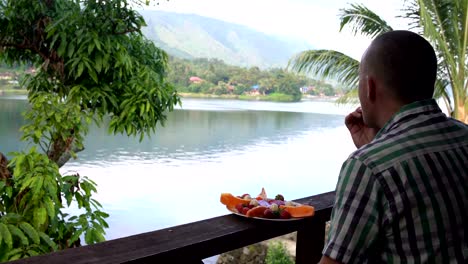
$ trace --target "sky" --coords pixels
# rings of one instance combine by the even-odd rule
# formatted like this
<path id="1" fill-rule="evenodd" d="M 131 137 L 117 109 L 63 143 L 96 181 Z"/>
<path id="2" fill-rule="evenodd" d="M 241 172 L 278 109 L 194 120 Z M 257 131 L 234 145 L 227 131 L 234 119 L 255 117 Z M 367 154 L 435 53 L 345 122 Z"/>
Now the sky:
<path id="1" fill-rule="evenodd" d="M 361 3 L 381 16 L 395 29 L 407 29 L 407 21 L 401 18 L 395 18 L 403 13 L 401 10 L 403 6 L 404 0 L 298 0 L 168 0 L 160 0 L 158 5 L 152 4 L 148 9 L 200 15 L 248 26 L 258 31 L 273 35 L 304 40 L 315 49 L 330 49 L 342 52 L 356 59 L 360 59 L 362 54 L 370 43 L 370 39 L 361 36 L 355 37 L 349 29 L 339 32 L 339 21 L 338 16 L 340 8 L 349 7 L 351 3 Z"/>

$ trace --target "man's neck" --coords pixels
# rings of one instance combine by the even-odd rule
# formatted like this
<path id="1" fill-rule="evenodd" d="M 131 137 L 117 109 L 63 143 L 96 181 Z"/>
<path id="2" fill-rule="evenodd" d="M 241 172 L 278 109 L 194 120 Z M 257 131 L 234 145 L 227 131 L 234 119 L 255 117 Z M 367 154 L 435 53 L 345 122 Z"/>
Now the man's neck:
<path id="1" fill-rule="evenodd" d="M 386 123 L 390 121 L 390 120 L 401 108 L 401 107 L 405 105 L 404 103 L 401 103 L 388 100 L 382 105 L 380 112 L 378 116 L 377 125 L 379 130 L 384 127 Z"/>

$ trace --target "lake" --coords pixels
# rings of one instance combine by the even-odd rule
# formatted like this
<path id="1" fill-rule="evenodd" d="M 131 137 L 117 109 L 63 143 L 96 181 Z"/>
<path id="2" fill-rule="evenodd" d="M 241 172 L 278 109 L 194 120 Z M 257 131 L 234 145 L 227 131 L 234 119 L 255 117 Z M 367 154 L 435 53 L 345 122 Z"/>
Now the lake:
<path id="1" fill-rule="evenodd" d="M 110 216 L 106 239 L 112 239 L 218 216 L 229 213 L 219 201 L 220 192 L 257 195 L 264 186 L 270 197 L 280 193 L 290 200 L 334 190 L 341 164 L 355 148 L 344 125 L 344 116 L 355 107 L 349 106 L 337 106 L 332 102 L 312 100 L 293 103 L 253 102 L 245 101 L 204 99 L 183 99 L 183 105 L 170 114 L 165 127 L 158 127 L 156 134 L 139 142 L 138 138 L 130 138 L 120 135 L 109 135 L 105 126 L 91 128 L 85 142 L 86 149 L 78 154 L 78 159 L 69 162 L 61 169 L 62 173 L 75 172 L 88 176 L 98 184 L 97 200 L 101 202 Z M 20 135 L 18 130 L 23 123 L 21 113 L 28 106 L 25 98 L 20 96 L 0 97 L 0 152 L 7 153 L 28 146 L 19 141 Z"/>

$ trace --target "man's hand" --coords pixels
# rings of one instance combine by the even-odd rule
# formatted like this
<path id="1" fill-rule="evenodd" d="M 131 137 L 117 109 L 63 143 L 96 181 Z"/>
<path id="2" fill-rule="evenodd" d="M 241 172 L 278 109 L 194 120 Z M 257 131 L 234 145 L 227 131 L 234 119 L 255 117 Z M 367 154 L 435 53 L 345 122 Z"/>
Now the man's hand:
<path id="1" fill-rule="evenodd" d="M 338 262 L 337 261 L 326 256 L 322 256 L 321 260 L 320 260 L 319 264 L 340 264 L 342 263 Z"/>
<path id="2" fill-rule="evenodd" d="M 350 132 L 354 143 L 357 148 L 358 148 L 369 143 L 373 140 L 377 133 L 379 129 L 371 128 L 364 124 L 362 113 L 360 106 L 355 111 L 346 116 L 345 120 L 345 124 Z"/>

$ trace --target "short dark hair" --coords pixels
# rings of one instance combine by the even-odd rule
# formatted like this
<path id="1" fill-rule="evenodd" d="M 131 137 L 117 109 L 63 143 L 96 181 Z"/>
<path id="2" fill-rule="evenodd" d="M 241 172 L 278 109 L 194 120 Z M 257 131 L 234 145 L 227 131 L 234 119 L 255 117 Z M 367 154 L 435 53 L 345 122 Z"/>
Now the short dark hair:
<path id="1" fill-rule="evenodd" d="M 384 83 L 387 87 L 391 89 L 391 93 L 399 100 L 403 102 L 408 103 L 415 101 L 432 98 L 437 74 L 437 58 L 433 48 L 429 42 L 418 34 L 409 31 L 399 30 L 385 33 L 378 36 L 372 43 L 366 55 L 367 65 L 370 71 L 373 71 Z"/>

